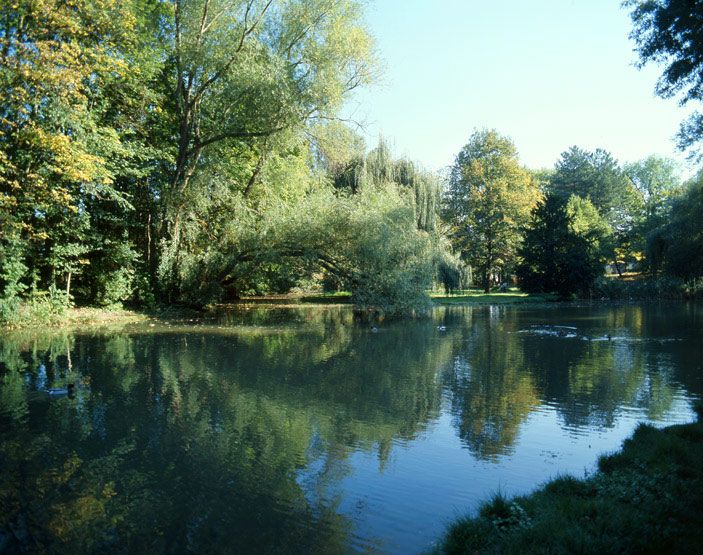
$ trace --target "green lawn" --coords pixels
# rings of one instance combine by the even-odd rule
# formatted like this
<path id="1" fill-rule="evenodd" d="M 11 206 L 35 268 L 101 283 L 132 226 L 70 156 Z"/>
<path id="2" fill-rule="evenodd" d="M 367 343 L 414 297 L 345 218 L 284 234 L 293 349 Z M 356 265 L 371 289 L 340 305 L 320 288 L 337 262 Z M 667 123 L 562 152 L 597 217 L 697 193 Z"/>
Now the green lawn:
<path id="1" fill-rule="evenodd" d="M 493 292 L 487 294 L 479 289 L 458 290 L 449 295 L 437 292 L 429 292 L 430 297 L 435 304 L 443 305 L 454 304 L 516 304 L 550 302 L 556 300 L 556 296 L 549 294 L 531 294 L 525 293 L 516 288 L 512 288 L 505 293 Z M 347 303 L 351 302 L 351 294 L 345 291 L 340 292 L 323 293 L 301 296 L 299 301 L 304 303 L 327 304 Z"/>
<path id="2" fill-rule="evenodd" d="M 555 301 L 556 297 L 550 294 L 531 294 L 525 293 L 516 288 L 510 288 L 507 292 L 501 293 L 497 292 L 485 293 L 479 289 L 473 289 L 457 291 L 450 295 L 442 293 L 431 293 L 432 300 L 437 304 L 516 304 Z"/>

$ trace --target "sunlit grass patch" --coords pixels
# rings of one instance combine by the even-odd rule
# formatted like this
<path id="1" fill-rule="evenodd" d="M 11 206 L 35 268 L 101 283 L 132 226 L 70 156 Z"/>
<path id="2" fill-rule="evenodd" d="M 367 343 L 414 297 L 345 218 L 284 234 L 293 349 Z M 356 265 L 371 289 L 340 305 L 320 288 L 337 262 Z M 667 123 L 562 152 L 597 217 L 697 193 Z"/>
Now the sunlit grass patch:
<path id="1" fill-rule="evenodd" d="M 550 294 L 530 294 L 523 292 L 516 288 L 511 288 L 507 291 L 486 293 L 479 289 L 459 290 L 448 295 L 443 293 L 431 293 L 432 300 L 437 304 L 516 304 L 540 302 L 549 302 L 557 299 L 555 296 Z"/>

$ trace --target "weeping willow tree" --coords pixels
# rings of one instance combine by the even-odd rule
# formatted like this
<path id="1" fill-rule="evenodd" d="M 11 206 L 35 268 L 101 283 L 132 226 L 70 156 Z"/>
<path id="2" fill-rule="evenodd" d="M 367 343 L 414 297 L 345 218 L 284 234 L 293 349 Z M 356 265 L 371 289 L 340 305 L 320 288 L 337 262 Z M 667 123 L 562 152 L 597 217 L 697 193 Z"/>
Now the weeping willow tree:
<path id="1" fill-rule="evenodd" d="M 363 162 L 355 167 L 356 187 L 363 185 L 373 187 L 381 187 L 389 183 L 395 183 L 407 196 L 407 200 L 413 211 L 417 228 L 430 234 L 435 242 L 434 261 L 435 280 L 444 286 L 446 292 L 460 288 L 464 277 L 463 265 L 459 257 L 453 254 L 451 246 L 440 227 L 441 193 L 441 178 L 436 174 L 424 170 L 411 160 L 405 159 L 394 160 L 387 142 L 381 138 L 376 148 L 372 150 Z"/>
<path id="2" fill-rule="evenodd" d="M 434 253 L 434 263 L 435 280 L 443 286 L 446 292 L 461 288 L 466 275 L 464 264 L 452 251 L 452 246 L 446 238 L 446 233 L 442 230 L 440 217 L 442 184 L 439 175 L 422 169 L 419 165 L 408 159 L 394 160 L 387 142 L 381 138 L 376 148 L 371 151 L 365 159 L 354 167 L 355 191 L 363 186 L 380 187 L 393 182 L 406 194 L 408 203 L 412 207 L 417 229 L 425 231 L 432 236 L 436 246 Z"/>
<path id="3" fill-rule="evenodd" d="M 440 205 L 440 181 L 437 175 L 422 169 L 414 162 L 407 159 L 396 160 L 392 155 L 390 147 L 382 137 L 377 146 L 369 152 L 365 158 L 357 158 L 339 175 L 334 177 L 335 183 L 342 187 L 346 187 L 354 193 L 365 187 L 372 187 L 381 188 L 391 183 L 398 185 L 407 193 L 410 204 L 413 208 L 418 228 L 427 232 L 436 232 Z"/>
<path id="4" fill-rule="evenodd" d="M 340 193 L 331 187 L 315 189 L 294 202 L 272 201 L 254 218 L 232 222 L 211 248 L 202 250 L 197 258 L 193 258 L 180 277 L 185 285 L 189 300 L 199 304 L 212 300 L 225 298 L 228 292 L 238 294 L 250 292 L 256 279 L 265 280 L 267 271 L 280 277 L 287 270 L 293 282 L 284 285 L 320 282 L 327 276 L 334 278 L 341 288 L 351 291 L 353 301 L 359 310 L 391 315 L 418 313 L 428 306 L 427 290 L 431 288 L 439 246 L 436 236 L 418 228 L 413 207 L 408 201 L 407 191 L 392 183 L 382 188 L 364 188 L 358 194 Z M 263 287 L 276 286 L 271 281 Z"/>
<path id="5" fill-rule="evenodd" d="M 184 226 L 181 240 L 190 254 L 178 265 L 176 279 L 183 284 L 184 299 L 199 304 L 250 294 L 287 291 L 294 286 L 310 287 L 327 282 L 350 292 L 357 308 L 387 315 L 415 313 L 428 306 L 427 290 L 431 288 L 440 263 L 450 260 L 437 225 L 438 179 L 407 161 L 395 161 L 384 141 L 356 164 L 358 142 L 346 153 L 328 150 L 328 145 L 307 142 L 292 134 L 288 145 L 269 157 L 262 170 L 259 183 L 245 196 L 241 189 L 228 190 L 227 181 L 215 174 L 205 176 L 207 182 L 202 187 L 195 182 L 194 191 L 203 191 L 202 196 L 193 195 L 189 202 L 190 210 L 200 215 Z M 353 187 L 340 187 L 341 177 L 348 172 L 351 163 L 354 167 Z"/>
<path id="6" fill-rule="evenodd" d="M 395 178 L 398 183 L 405 187 L 411 192 L 418 228 L 430 232 L 436 230 L 438 221 L 438 215 L 440 199 L 440 182 L 437 176 L 421 170 L 411 161 L 404 159 L 395 163 Z"/>

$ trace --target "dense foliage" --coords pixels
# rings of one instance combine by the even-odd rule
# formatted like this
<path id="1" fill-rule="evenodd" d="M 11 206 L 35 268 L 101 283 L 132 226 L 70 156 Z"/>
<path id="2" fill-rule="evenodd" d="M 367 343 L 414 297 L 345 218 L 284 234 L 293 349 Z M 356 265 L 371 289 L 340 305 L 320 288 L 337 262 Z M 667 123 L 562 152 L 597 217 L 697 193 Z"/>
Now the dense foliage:
<path id="1" fill-rule="evenodd" d="M 451 226 L 451 234 L 455 247 L 469 264 L 477 270 L 480 283 L 487 293 L 495 276 L 505 277 L 513 269 L 516 259 L 516 251 L 521 239 L 520 230 L 529 217 L 530 212 L 540 197 L 538 188 L 530 173 L 519 164 L 517 150 L 510 139 L 502 136 L 493 129 L 475 132 L 458 155 L 452 168 L 445 199 L 445 216 Z"/>
<path id="2" fill-rule="evenodd" d="M 602 270 L 602 259 L 601 255 L 604 232 L 597 218 L 597 213 L 590 202 L 577 196 L 572 196 L 568 201 L 555 194 L 549 194 L 533 211 L 531 222 L 525 233 L 524 241 L 520 249 L 521 262 L 517 269 L 517 274 L 523 289 L 529 292 L 555 292 L 564 297 L 588 290 Z"/>
<path id="3" fill-rule="evenodd" d="M 620 288 L 602 281 L 594 288 L 596 279 L 605 273 L 606 268 L 619 275 L 629 271 L 641 272 L 654 278 L 661 272 L 687 282 L 703 276 L 703 267 L 696 262 L 698 253 L 703 247 L 703 236 L 697 231 L 699 218 L 695 212 L 701 208 L 692 183 L 687 190 L 681 183 L 676 165 L 673 161 L 656 156 L 620 166 L 610 153 L 601 149 L 590 152 L 576 147 L 572 147 L 561 155 L 552 172 L 543 172 L 540 179 L 549 200 L 533 212 L 531 223 L 524 229 L 524 244 L 520 251 L 521 260 L 516 273 L 521 286 L 528 291 L 556 292 L 563 296 L 578 294 L 624 297 L 641 295 L 641 290 L 619 293 Z M 677 283 L 674 291 L 661 291 L 661 280 L 654 280 L 651 287 L 644 287 L 649 297 L 681 297 L 698 287 L 691 283 Z"/>
<path id="4" fill-rule="evenodd" d="M 354 0 L 294 0 L 280 4 L 265 0 L 80 1 L 67 4 L 56 0 L 24 1 L 0 5 L 0 85 L 2 92 L 0 127 L 0 310 L 5 321 L 28 307 L 52 312 L 74 301 L 99 305 L 185 301 L 200 304 L 250 293 L 276 292 L 317 281 L 350 288 L 359 304 L 393 312 L 422 307 L 434 275 L 438 244 L 437 222 L 438 180 L 405 161 L 394 161 L 384 144 L 367 156 L 362 139 L 334 118 L 346 94 L 374 78 L 373 44 L 363 25 L 360 5 Z"/>
<path id="5" fill-rule="evenodd" d="M 684 192 L 675 198 L 671 204 L 668 221 L 649 234 L 648 253 L 654 269 L 680 278 L 691 279 L 703 277 L 703 204 L 703 175 L 694 180 Z"/>

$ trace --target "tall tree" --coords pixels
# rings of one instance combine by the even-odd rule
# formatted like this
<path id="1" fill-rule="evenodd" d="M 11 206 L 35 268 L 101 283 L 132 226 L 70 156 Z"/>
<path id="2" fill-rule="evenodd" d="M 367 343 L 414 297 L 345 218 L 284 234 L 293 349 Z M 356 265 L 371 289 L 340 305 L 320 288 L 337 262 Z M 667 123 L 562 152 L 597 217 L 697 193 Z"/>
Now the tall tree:
<path id="1" fill-rule="evenodd" d="M 567 199 L 573 194 L 590 200 L 613 227 L 627 226 L 641 208 L 641 196 L 610 153 L 602 149 L 588 151 L 575 146 L 562 153 L 555 166 L 555 172 L 551 175 L 548 190 Z"/>
<path id="2" fill-rule="evenodd" d="M 657 83 L 656 90 L 657 94 L 665 98 L 680 96 L 680 103 L 684 105 L 690 102 L 700 102 L 703 97 L 703 9 L 697 0 L 626 0 L 625 5 L 630 8 L 633 27 L 630 37 L 635 41 L 640 59 L 640 67 L 650 63 L 664 64 L 664 69 Z M 678 136 L 679 147 L 683 149 L 694 147 L 703 139 L 703 114 L 697 111 L 682 123 Z"/>
<path id="3" fill-rule="evenodd" d="M 517 269 L 517 273 L 522 289 L 532 292 L 554 292 L 563 297 L 567 297 L 575 293 L 587 291 L 601 271 L 602 266 L 598 249 L 596 228 L 583 217 L 584 207 L 572 206 L 570 210 L 569 202 L 557 194 L 548 194 L 545 198 L 534 210 L 520 250 L 521 261 Z M 571 198 L 586 202 L 575 196 Z"/>
<path id="4" fill-rule="evenodd" d="M 610 153 L 600 148 L 591 152 L 572 145 L 569 150 L 563 152 L 555 166 L 555 170 L 551 177 L 548 190 L 566 201 L 573 195 L 589 200 L 611 227 L 615 242 L 612 261 L 619 270 L 622 265 L 638 257 L 638 248 L 642 243 L 636 236 L 643 213 L 643 196 Z"/>
<path id="5" fill-rule="evenodd" d="M 494 130 L 476 131 L 458 155 L 452 167 L 448 186 L 444 200 L 444 214 L 451 227 L 451 234 L 456 249 L 461 252 L 462 258 L 478 271 L 483 288 L 486 292 L 490 291 L 492 275 L 510 268 L 515 261 L 517 249 L 521 241 L 520 229 L 528 221 L 530 213 L 542 195 L 529 172 L 519 165 L 517 150 L 511 140 Z"/>
<path id="6" fill-rule="evenodd" d="M 656 155 L 651 155 L 644 159 L 625 165 L 624 170 L 644 199 L 645 217 L 649 219 L 656 219 L 660 217 L 667 204 L 667 200 L 679 190 L 682 184 L 679 176 L 676 161 Z"/>
<path id="7" fill-rule="evenodd" d="M 645 159 L 625 165 L 625 171 L 643 197 L 644 205 L 644 215 L 636 225 L 633 235 L 637 243 L 637 249 L 644 252 L 643 268 L 657 272 L 661 265 L 661 235 L 658 231 L 670 218 L 674 198 L 681 193 L 682 183 L 679 177 L 676 163 L 672 160 L 655 155 L 651 155 Z"/>
<path id="8" fill-rule="evenodd" d="M 171 179 L 163 194 L 163 220 L 166 224 L 163 233 L 167 247 L 163 253 L 161 272 L 168 280 L 179 260 L 181 228 L 189 200 L 188 191 L 196 171 L 208 149 L 248 146 L 254 149 L 258 160 L 251 171 L 254 180 L 259 173 L 266 154 L 266 145 L 259 140 L 310 121 L 333 115 L 347 92 L 370 80 L 372 72 L 371 40 L 361 24 L 361 8 L 355 0 L 294 0 L 279 4 L 271 0 L 175 0 L 172 20 L 173 42 L 167 76 L 173 102 L 174 128 L 174 164 Z"/>

